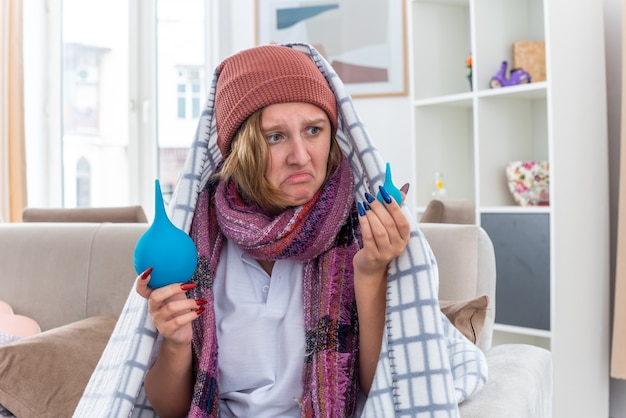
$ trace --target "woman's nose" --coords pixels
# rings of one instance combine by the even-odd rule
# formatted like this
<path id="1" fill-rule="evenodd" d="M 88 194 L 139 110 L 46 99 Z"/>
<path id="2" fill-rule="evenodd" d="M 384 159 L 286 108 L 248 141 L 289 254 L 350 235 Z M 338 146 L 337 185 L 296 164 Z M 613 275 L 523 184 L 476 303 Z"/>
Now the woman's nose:
<path id="1" fill-rule="evenodd" d="M 295 137 L 292 137 L 292 140 L 290 142 L 291 146 L 289 156 L 289 163 L 294 164 L 306 164 L 310 160 L 310 156 L 304 140 L 299 136 Z"/>

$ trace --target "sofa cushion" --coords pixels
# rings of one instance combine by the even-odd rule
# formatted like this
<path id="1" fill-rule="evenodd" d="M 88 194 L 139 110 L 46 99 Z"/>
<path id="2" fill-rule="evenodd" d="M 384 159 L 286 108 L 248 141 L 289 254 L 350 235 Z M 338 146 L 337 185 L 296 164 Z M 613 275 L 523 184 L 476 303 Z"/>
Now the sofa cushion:
<path id="1" fill-rule="evenodd" d="M 10 314 L 0 314 L 0 331 L 13 336 L 28 337 L 40 333 L 41 329 L 38 323 L 33 319 L 22 315 Z"/>
<path id="2" fill-rule="evenodd" d="M 0 348 L 0 403 L 18 417 L 23 418 L 68 417 L 72 415 L 91 375 L 101 356 L 116 323 L 116 318 L 112 316 L 96 316 L 82 320 L 26 338 Z"/>
<path id="3" fill-rule="evenodd" d="M 467 338 L 473 343 L 476 344 L 484 327 L 489 299 L 487 295 L 483 295 L 478 297 L 466 300 L 458 301 L 449 301 L 439 300 L 441 310 L 455 327 Z"/>
<path id="4" fill-rule="evenodd" d="M 12 308 L 7 302 L 0 300 L 0 314 L 13 314 L 14 312 Z"/>

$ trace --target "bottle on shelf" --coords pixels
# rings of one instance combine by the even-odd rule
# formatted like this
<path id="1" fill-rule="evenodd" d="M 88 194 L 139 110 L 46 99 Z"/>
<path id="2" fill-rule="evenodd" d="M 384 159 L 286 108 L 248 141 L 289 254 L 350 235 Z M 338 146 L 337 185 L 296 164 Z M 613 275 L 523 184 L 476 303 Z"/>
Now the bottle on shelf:
<path id="1" fill-rule="evenodd" d="M 443 175 L 444 174 L 440 172 L 436 172 L 435 175 L 435 181 L 433 190 L 432 195 L 432 199 L 443 200 L 447 197 L 447 192 L 444 185 Z"/>
<path id="2" fill-rule="evenodd" d="M 473 65 L 471 52 L 466 60 L 467 76 L 467 78 L 469 82 L 470 91 L 473 90 L 472 79 L 472 73 Z"/>

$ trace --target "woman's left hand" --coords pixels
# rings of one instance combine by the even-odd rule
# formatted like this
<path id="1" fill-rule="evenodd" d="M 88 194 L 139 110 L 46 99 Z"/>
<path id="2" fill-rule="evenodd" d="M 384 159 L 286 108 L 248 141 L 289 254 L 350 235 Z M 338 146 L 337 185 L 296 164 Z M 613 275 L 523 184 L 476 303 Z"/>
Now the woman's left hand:
<path id="1" fill-rule="evenodd" d="M 385 271 L 389 262 L 402 253 L 408 243 L 410 234 L 410 225 L 400 206 L 402 202 L 395 202 L 392 198 L 390 203 L 382 203 L 369 194 L 365 195 L 366 200 L 361 204 L 363 209 L 359 208 L 360 215 L 359 220 L 363 241 L 363 248 L 357 252 L 353 260 L 355 270 L 368 276 Z M 405 185 L 400 189 L 404 200 L 409 185 Z"/>

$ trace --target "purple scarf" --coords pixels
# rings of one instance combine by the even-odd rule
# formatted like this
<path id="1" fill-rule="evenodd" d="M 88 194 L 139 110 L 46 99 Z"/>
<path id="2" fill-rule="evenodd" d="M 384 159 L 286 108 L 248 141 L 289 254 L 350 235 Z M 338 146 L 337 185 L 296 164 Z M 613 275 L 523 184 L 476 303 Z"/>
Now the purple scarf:
<path id="1" fill-rule="evenodd" d="M 195 384 L 189 417 L 218 417 L 218 343 L 216 339 L 214 306 L 212 286 L 223 242 L 229 238 L 254 258 L 267 260 L 292 259 L 303 262 L 303 309 L 306 344 L 303 379 L 303 393 L 300 401 L 303 417 L 351 417 L 355 412 L 358 389 L 358 327 L 353 278 L 353 257 L 358 250 L 361 237 L 353 196 L 354 180 L 349 163 L 345 159 L 313 199 L 305 205 L 291 208 L 276 216 L 269 216 L 246 204 L 237 193 L 233 184 L 211 184 L 199 194 L 190 233 L 197 247 L 199 255 L 198 267 L 192 279 L 198 285 L 191 296 L 208 300 L 207 310 L 193 322 L 193 341 Z"/>

